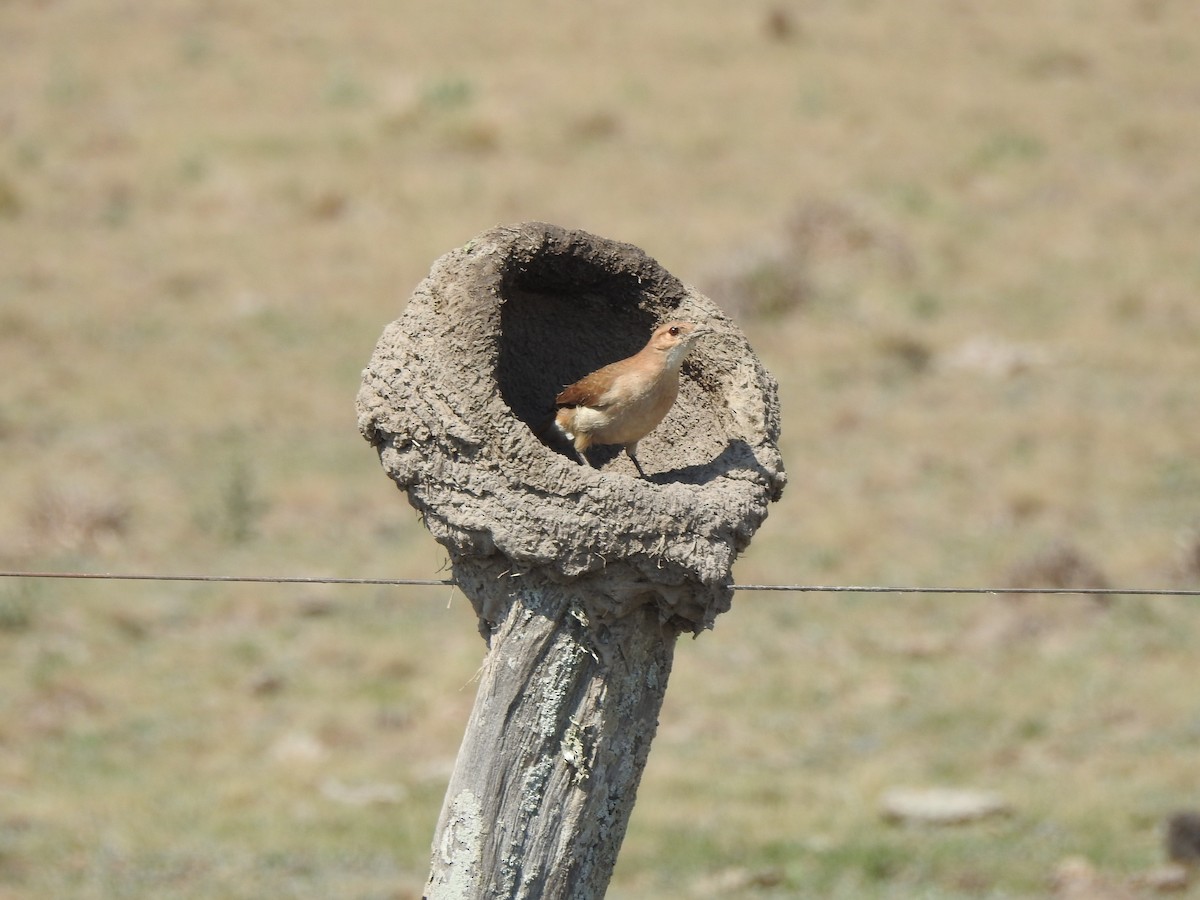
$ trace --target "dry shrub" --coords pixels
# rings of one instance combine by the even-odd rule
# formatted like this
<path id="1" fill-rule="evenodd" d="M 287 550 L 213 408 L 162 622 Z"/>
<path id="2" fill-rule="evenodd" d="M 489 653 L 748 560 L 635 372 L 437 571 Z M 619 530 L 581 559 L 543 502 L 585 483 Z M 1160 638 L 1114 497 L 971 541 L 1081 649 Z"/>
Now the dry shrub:
<path id="1" fill-rule="evenodd" d="M 789 254 L 785 245 L 777 239 L 768 239 L 755 248 L 739 252 L 705 283 L 703 290 L 730 315 L 740 319 L 759 318 L 770 319 L 782 317 L 808 302 L 813 292 L 806 270 L 797 257 Z"/>
<path id="2" fill-rule="evenodd" d="M 1195 867 L 1200 867 L 1200 811 L 1182 811 L 1174 814 L 1167 820 L 1165 839 L 1167 855 L 1172 861 Z"/>
<path id="3" fill-rule="evenodd" d="M 909 244 L 899 232 L 846 202 L 815 199 L 799 203 L 785 224 L 785 232 L 789 244 L 799 256 L 815 266 L 830 265 L 839 261 L 848 261 L 855 266 L 869 262 L 882 264 L 892 274 L 904 277 L 911 276 L 915 270 L 915 257 Z"/>
<path id="4" fill-rule="evenodd" d="M 1176 566 L 1176 580 L 1181 583 L 1193 585 L 1200 584 L 1200 530 L 1195 530 L 1181 538 L 1179 551 Z"/>
<path id="5" fill-rule="evenodd" d="M 965 635 L 965 645 L 978 649 L 999 648 L 1034 640 L 1044 649 L 1053 649 L 1071 642 L 1080 630 L 1108 607 L 1110 596 L 1041 595 L 1014 592 L 1002 595 L 996 602 L 986 606 Z M 1074 590 L 1106 589 L 1111 586 L 1109 579 L 1094 560 L 1068 540 L 1060 540 L 1012 565 L 1004 578 L 1005 586 L 1019 590 L 1056 589 Z"/>
<path id="6" fill-rule="evenodd" d="M 1070 541 L 1063 540 L 1054 543 L 1028 558 L 1019 561 L 1010 568 L 1006 581 L 1007 587 L 1023 589 L 1050 588 L 1061 589 L 1105 589 L 1110 587 L 1110 581 L 1096 563 Z"/>
<path id="7" fill-rule="evenodd" d="M 801 32 L 795 18 L 794 11 L 782 5 L 774 5 L 766 11 L 763 21 L 763 27 L 764 33 L 770 40 L 778 42 L 788 42 L 797 38 Z"/>
<path id="8" fill-rule="evenodd" d="M 84 491 L 42 487 L 34 495 L 26 510 L 25 519 L 30 553 L 92 551 L 120 539 L 127 533 L 132 513 L 129 503 L 123 498 L 107 495 L 92 494 Z"/>
<path id="9" fill-rule="evenodd" d="M 900 281 L 909 281 L 916 272 L 915 256 L 908 242 L 895 230 L 845 201 L 810 199 L 799 202 L 777 231 L 765 234 L 754 246 L 736 253 L 705 282 L 703 290 L 733 316 L 745 318 L 779 318 L 817 298 L 842 294 L 867 277 L 867 273 Z"/>

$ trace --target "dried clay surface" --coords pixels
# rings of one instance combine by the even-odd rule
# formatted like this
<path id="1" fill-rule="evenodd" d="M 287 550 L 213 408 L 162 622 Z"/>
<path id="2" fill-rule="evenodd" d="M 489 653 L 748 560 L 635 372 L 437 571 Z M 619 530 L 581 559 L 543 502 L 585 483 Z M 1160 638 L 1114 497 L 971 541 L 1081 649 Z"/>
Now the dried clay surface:
<path id="1" fill-rule="evenodd" d="M 378 450 L 384 468 L 422 514 L 429 530 L 449 551 L 456 576 L 488 628 L 503 619 L 510 591 L 503 581 L 528 573 L 577 584 L 588 598 L 586 614 L 601 622 L 653 602 L 663 622 L 688 631 L 707 627 L 730 603 L 730 567 L 767 515 L 767 504 L 779 497 L 786 479 L 776 443 L 780 426 L 776 383 L 759 362 L 741 332 L 712 302 L 671 275 L 639 248 L 540 222 L 492 229 L 437 260 L 399 319 L 386 328 L 363 375 L 358 401 L 360 431 Z M 641 442 L 638 455 L 649 478 L 641 479 L 619 448 L 604 448 L 592 458 L 600 468 L 584 467 L 547 433 L 558 391 L 589 372 L 639 351 L 656 325 L 671 319 L 696 320 L 714 329 L 684 363 L 679 400 L 659 428 Z"/>

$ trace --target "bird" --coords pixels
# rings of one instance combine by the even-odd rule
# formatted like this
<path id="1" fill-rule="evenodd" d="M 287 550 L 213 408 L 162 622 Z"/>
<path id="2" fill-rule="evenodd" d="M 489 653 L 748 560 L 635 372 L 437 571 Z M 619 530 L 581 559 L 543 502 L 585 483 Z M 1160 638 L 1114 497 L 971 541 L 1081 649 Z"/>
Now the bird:
<path id="1" fill-rule="evenodd" d="M 642 478 L 647 478 L 637 457 L 638 442 L 658 426 L 671 408 L 677 398 L 681 365 L 701 337 L 713 333 L 712 328 L 687 321 L 669 321 L 656 328 L 645 347 L 636 354 L 603 367 L 564 388 L 555 398 L 557 409 L 553 424 L 558 432 L 572 444 L 581 463 L 590 464 L 584 453 L 591 445 L 622 445 Z"/>

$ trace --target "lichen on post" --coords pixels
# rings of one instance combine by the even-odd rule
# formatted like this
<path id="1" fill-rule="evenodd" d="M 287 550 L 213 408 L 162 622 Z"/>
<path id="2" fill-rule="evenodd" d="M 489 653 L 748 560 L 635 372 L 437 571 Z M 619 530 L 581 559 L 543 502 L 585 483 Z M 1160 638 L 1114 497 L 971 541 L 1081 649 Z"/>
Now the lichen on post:
<path id="1" fill-rule="evenodd" d="M 779 415 L 776 386 L 738 329 L 712 302 L 674 277 L 636 247 L 538 222 L 492 229 L 439 259 L 417 288 L 401 318 L 384 329 L 358 394 L 359 428 L 449 556 L 455 579 L 470 600 L 489 648 L 475 703 L 434 838 L 428 897 L 600 897 L 607 886 L 653 737 L 679 633 L 706 630 L 731 602 L 731 567 L 779 496 L 786 479 L 777 446 Z M 547 434 L 557 392 L 584 375 L 639 350 L 657 325 L 676 318 L 701 323 L 714 331 L 684 362 L 679 398 L 660 426 L 639 443 L 644 479 L 618 447 L 592 457 L 598 468 L 582 465 Z"/>

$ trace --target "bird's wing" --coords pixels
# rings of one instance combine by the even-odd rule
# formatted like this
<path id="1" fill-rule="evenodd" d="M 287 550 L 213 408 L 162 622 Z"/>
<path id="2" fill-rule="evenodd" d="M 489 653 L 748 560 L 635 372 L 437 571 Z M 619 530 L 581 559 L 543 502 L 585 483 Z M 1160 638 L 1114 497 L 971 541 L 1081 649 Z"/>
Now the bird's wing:
<path id="1" fill-rule="evenodd" d="M 588 375 L 563 389 L 556 397 L 556 405 L 569 407 L 584 406 L 601 409 L 611 403 L 610 397 L 613 379 L 609 371 L 609 365 Z"/>

